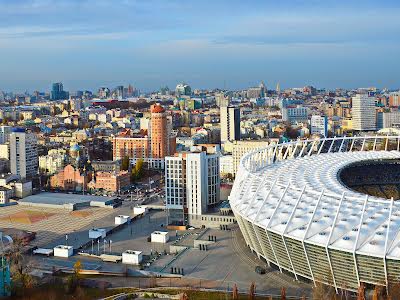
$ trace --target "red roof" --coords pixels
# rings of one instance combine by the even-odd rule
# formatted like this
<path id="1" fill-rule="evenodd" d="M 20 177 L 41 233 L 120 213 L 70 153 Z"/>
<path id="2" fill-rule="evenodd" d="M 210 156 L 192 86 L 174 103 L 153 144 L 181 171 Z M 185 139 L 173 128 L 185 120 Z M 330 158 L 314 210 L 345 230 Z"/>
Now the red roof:
<path id="1" fill-rule="evenodd" d="M 165 112 L 165 110 L 160 104 L 156 104 L 151 107 L 151 112 L 154 113 L 160 113 Z"/>

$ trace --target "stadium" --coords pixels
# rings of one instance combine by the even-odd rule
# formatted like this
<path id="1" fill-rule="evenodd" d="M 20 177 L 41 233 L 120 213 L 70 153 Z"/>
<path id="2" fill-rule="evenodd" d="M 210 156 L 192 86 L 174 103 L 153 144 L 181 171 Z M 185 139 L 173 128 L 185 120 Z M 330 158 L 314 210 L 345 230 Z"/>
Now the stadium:
<path id="1" fill-rule="evenodd" d="M 395 201 L 400 198 L 400 136 L 366 136 L 362 137 L 341 137 L 310 140 L 301 140 L 274 145 L 246 154 L 242 159 L 230 197 L 230 203 L 248 247 L 261 258 L 283 271 L 292 273 L 296 279 L 307 279 L 315 283 L 320 282 L 331 285 L 337 289 L 357 290 L 360 284 L 387 286 L 400 279 L 400 201 Z"/>

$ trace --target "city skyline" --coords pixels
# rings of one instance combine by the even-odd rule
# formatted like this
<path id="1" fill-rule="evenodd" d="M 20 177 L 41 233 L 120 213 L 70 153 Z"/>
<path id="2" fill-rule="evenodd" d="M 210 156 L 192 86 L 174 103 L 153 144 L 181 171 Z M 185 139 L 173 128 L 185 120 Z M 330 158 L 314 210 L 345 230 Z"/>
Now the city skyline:
<path id="1" fill-rule="evenodd" d="M 115 86 L 131 82 L 144 91 L 152 91 L 166 85 L 172 89 L 179 82 L 186 81 L 193 87 L 239 89 L 255 85 L 263 79 L 271 90 L 279 82 L 283 88 L 308 85 L 331 89 L 339 87 L 350 88 L 373 86 L 398 88 L 397 74 L 400 64 L 395 55 L 400 51 L 400 44 L 395 38 L 400 30 L 398 15 L 400 7 L 395 1 L 350 1 L 282 1 L 278 3 L 270 1 L 254 1 L 250 4 L 237 1 L 200 2 L 190 1 L 116 1 L 67 1 L 35 0 L 3 1 L 1 3 L 0 22 L 0 55 L 3 59 L 0 74 L 0 90 L 20 92 L 38 90 L 50 90 L 51 82 L 62 81 L 68 91 L 85 89 L 94 90 L 101 86 Z"/>

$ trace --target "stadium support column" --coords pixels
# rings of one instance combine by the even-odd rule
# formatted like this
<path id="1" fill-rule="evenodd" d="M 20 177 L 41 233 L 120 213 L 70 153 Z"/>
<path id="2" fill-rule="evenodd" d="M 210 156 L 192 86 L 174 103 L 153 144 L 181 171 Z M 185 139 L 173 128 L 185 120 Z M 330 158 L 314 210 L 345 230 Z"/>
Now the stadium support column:
<path id="1" fill-rule="evenodd" d="M 376 150 L 377 136 L 378 135 L 375 135 L 373 147 L 373 151 L 375 151 Z"/>
<path id="2" fill-rule="evenodd" d="M 365 144 L 366 140 L 366 137 L 364 137 L 361 149 L 360 151 L 364 151 Z"/>
<path id="3" fill-rule="evenodd" d="M 298 158 L 301 158 L 307 146 L 308 142 L 308 140 L 307 140 L 303 142 L 303 146 L 299 155 Z"/>
<path id="4" fill-rule="evenodd" d="M 353 249 L 353 256 L 355 267 L 356 274 L 357 278 L 358 286 L 360 286 L 360 280 L 359 275 L 357 262 L 356 257 L 356 252 L 359 238 L 363 221 L 366 208 L 368 201 L 369 196 L 367 195 L 364 202 L 362 212 L 360 219 L 359 226 L 358 224 L 358 229 L 355 242 Z"/>
<path id="5" fill-rule="evenodd" d="M 291 221 L 297 208 L 300 201 L 305 191 L 306 187 L 307 186 L 304 186 L 296 202 L 291 214 L 290 215 L 288 220 L 283 231 L 282 236 L 283 243 L 285 247 L 286 251 L 288 255 L 289 261 L 291 265 L 293 272 L 295 276 L 296 280 L 298 280 L 297 274 L 294 268 L 294 266 L 286 243 L 285 238 L 284 236 Z"/>
<path id="6" fill-rule="evenodd" d="M 256 223 L 260 213 L 265 203 L 269 197 L 273 188 L 275 185 L 277 181 L 277 177 L 276 179 L 268 192 L 261 205 L 252 223 L 253 227 L 253 229 L 255 232 L 257 238 L 260 242 L 260 247 L 264 255 L 264 257 L 267 261 L 269 266 L 269 263 L 267 252 L 264 246 L 263 240 L 261 238 L 258 234 L 258 230 L 256 228 L 257 225 L 254 223 Z M 263 186 L 265 181 L 265 179 L 262 184 L 259 186 Z M 276 256 L 275 259 L 276 260 L 277 260 Z"/>
<path id="7" fill-rule="evenodd" d="M 338 205 L 338 209 L 337 210 L 333 221 L 331 230 L 329 234 L 327 242 L 325 246 L 327 256 L 328 260 L 332 275 L 333 282 L 335 287 L 336 292 L 337 294 L 338 290 L 336 282 L 332 265 L 331 261 L 328 247 L 329 247 L 330 242 L 337 220 L 340 210 L 343 200 L 345 196 L 345 192 L 343 192 Z"/>
<path id="8" fill-rule="evenodd" d="M 305 254 L 305 255 L 309 269 L 310 269 L 310 273 L 312 277 L 314 284 L 315 287 L 316 285 L 316 283 L 311 266 L 308 256 L 308 254 L 305 245 L 305 240 L 307 237 L 308 232 L 310 227 L 311 227 L 313 220 L 313 219 L 318 208 L 321 200 L 324 194 L 325 190 L 323 189 L 321 192 L 321 193 L 318 198 L 317 202 L 312 213 L 312 215 L 308 224 L 304 235 L 302 239 L 302 243 Z"/>
<path id="9" fill-rule="evenodd" d="M 339 151 L 337 152 L 342 152 L 342 150 L 344 143 L 346 139 L 344 136 L 342 139 L 342 141 L 340 145 Z"/>
<path id="10" fill-rule="evenodd" d="M 317 141 L 316 140 L 314 141 L 313 142 L 308 153 L 307 152 L 307 156 L 311 156 L 312 153 L 314 148 Z"/>
<path id="11" fill-rule="evenodd" d="M 336 138 L 336 137 L 335 135 L 331 141 L 330 147 L 329 148 L 328 153 L 331 153 L 331 151 L 335 142 Z"/>
<path id="12" fill-rule="evenodd" d="M 275 257 L 275 259 L 281 272 L 282 272 L 282 268 L 281 267 L 278 259 L 272 242 L 271 241 L 268 231 L 268 228 L 276 213 L 277 209 L 278 209 L 283 198 L 284 198 L 287 191 L 290 185 L 290 183 L 289 182 L 284 191 L 284 192 L 279 199 L 274 210 L 271 215 L 270 219 L 269 219 L 265 229 L 267 238 L 273 253 Z"/>
<path id="13" fill-rule="evenodd" d="M 394 201 L 392 196 L 390 206 L 389 215 L 387 221 L 387 228 L 385 241 L 383 259 L 385 275 L 386 287 L 387 292 L 388 292 L 389 286 L 387 271 L 386 259 L 388 244 L 388 240 L 390 228 L 392 214 L 393 206 Z"/>
<path id="14" fill-rule="evenodd" d="M 319 155 L 321 152 L 325 143 L 326 139 L 323 139 L 323 140 L 320 146 L 317 154 Z"/>
<path id="15" fill-rule="evenodd" d="M 298 147 L 299 142 L 297 140 L 296 143 L 292 153 L 291 152 L 290 158 L 294 158 L 296 151 Z"/>
<path id="16" fill-rule="evenodd" d="M 389 138 L 389 133 L 386 137 L 385 142 L 385 151 L 387 151 L 388 142 Z"/>

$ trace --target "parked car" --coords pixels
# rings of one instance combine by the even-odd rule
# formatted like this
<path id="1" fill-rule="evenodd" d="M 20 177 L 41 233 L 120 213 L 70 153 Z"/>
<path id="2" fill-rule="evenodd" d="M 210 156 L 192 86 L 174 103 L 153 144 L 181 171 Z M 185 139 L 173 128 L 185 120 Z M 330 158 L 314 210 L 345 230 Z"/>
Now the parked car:
<path id="1" fill-rule="evenodd" d="M 260 266 L 256 266 L 255 268 L 255 272 L 259 274 L 265 274 L 266 272 L 265 268 L 264 268 Z"/>

